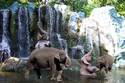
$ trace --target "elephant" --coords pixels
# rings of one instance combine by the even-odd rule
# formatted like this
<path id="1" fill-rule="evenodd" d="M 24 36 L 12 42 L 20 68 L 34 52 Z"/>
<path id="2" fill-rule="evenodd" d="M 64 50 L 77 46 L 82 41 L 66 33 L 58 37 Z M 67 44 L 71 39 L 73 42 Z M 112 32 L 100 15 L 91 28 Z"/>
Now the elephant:
<path id="1" fill-rule="evenodd" d="M 40 79 L 41 73 L 40 74 L 40 69 L 45 68 L 50 68 L 52 75 L 51 80 L 55 80 L 60 81 L 62 80 L 63 67 L 66 66 L 64 67 L 69 67 L 71 64 L 71 60 L 70 58 L 64 50 L 56 49 L 58 48 L 48 47 L 43 47 L 45 48 L 36 49 L 32 51 L 30 56 L 29 57 L 28 61 L 27 62 L 27 66 L 25 74 L 26 77 L 30 77 L 29 76 L 30 71 L 34 69 L 37 75 L 38 79 Z M 58 71 L 57 77 L 55 79 L 56 72 Z"/>
<path id="2" fill-rule="evenodd" d="M 111 71 L 113 63 L 114 63 L 114 58 L 112 56 L 107 54 L 108 55 L 105 55 L 98 57 L 97 62 L 97 66 L 100 70 L 104 69 L 107 74 L 110 70 Z"/>
<path id="3" fill-rule="evenodd" d="M 91 56 L 92 51 L 92 49 L 90 52 L 86 52 L 85 54 L 81 59 L 81 63 L 80 74 L 83 75 L 92 77 L 96 77 L 96 73 L 99 69 L 95 66 L 94 67 L 91 63 L 92 59 L 92 54 Z"/>

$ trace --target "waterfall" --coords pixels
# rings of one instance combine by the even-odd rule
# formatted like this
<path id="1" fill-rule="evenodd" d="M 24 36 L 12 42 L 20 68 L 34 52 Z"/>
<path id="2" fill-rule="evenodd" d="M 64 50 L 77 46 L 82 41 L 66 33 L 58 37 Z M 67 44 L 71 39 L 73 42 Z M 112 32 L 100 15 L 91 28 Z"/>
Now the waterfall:
<path id="1" fill-rule="evenodd" d="M 52 46 L 57 48 L 65 50 L 67 53 L 67 43 L 65 39 L 61 38 L 60 29 L 61 29 L 62 17 L 62 13 L 58 10 L 55 9 L 55 8 L 48 6 L 47 5 L 46 13 L 47 15 L 46 16 L 48 20 L 47 19 L 48 23 L 47 21 L 48 25 L 47 23 L 49 33 L 50 41 L 52 42 Z"/>
<path id="2" fill-rule="evenodd" d="M 66 40 L 65 40 L 62 38 L 61 38 L 60 34 L 56 34 L 59 42 L 59 47 L 64 50 L 65 50 L 66 53 L 67 51 L 67 44 Z"/>
<path id="3" fill-rule="evenodd" d="M 51 35 L 50 34 L 52 31 L 52 20 L 49 18 L 53 16 L 49 13 L 53 10 L 52 9 L 50 6 L 46 6 L 46 13 L 45 17 L 47 21 L 47 30 L 49 38 L 50 41 L 51 38 L 50 37 Z"/>
<path id="4" fill-rule="evenodd" d="M 53 44 L 52 46 L 57 48 L 64 49 L 67 53 L 67 41 L 64 39 L 63 38 L 61 34 L 62 22 L 62 13 L 58 10 L 53 7 L 46 5 L 47 6 L 40 5 L 38 9 L 38 10 L 34 8 L 28 6 L 28 7 L 21 6 L 19 3 L 15 3 L 18 5 L 17 8 L 14 6 L 16 5 L 11 6 L 12 15 L 12 19 L 10 19 L 10 15 L 9 10 L 0 10 L 0 50 L 6 50 L 9 55 L 11 55 L 12 52 L 12 56 L 19 56 L 21 58 L 27 58 L 25 57 L 29 56 L 31 46 L 33 46 L 31 42 L 32 40 L 34 43 L 36 36 L 37 35 L 31 34 L 32 32 L 36 34 L 37 33 L 36 29 L 39 29 L 42 33 L 47 35 L 49 37 L 49 41 Z M 34 12 L 34 10 L 37 10 L 37 14 L 35 11 L 35 15 L 39 15 L 35 17 L 37 19 L 32 18 L 32 16 Z M 10 31 L 10 23 L 12 27 Z M 14 8 L 16 8 L 13 12 L 12 9 Z M 12 36 L 12 42 L 10 37 L 10 36 Z M 11 31 L 12 33 L 9 32 Z M 12 47 L 10 46 L 13 45 Z M 35 25 L 35 29 L 34 27 Z M 34 21 L 36 22 L 33 22 Z M 32 38 L 33 37 L 35 38 Z M 36 45 L 36 42 L 35 43 Z"/>
<path id="5" fill-rule="evenodd" d="M 58 10 L 56 10 L 56 25 L 55 29 L 56 27 L 55 31 L 58 33 L 60 33 L 60 29 L 63 27 L 61 27 L 62 21 L 62 13 Z"/>
<path id="6" fill-rule="evenodd" d="M 56 22 L 55 24 L 56 20 L 55 17 L 56 19 L 55 13 L 55 9 L 53 7 L 47 6 L 46 9 L 46 15 L 47 23 L 47 27 L 49 34 L 50 39 L 51 37 L 51 33 L 54 33 L 55 31 L 55 29 L 54 29 L 56 25 L 55 26 Z"/>
<path id="7" fill-rule="evenodd" d="M 1 60 L 3 61 L 9 57 L 10 57 L 11 53 L 11 49 L 9 48 L 11 48 L 11 44 L 10 31 L 10 11 L 7 9 L 3 9 L 5 10 L 0 10 L 0 19 L 1 17 L 0 22 L 0 51 L 2 51 L 2 55 L 0 57 Z"/>
<path id="8" fill-rule="evenodd" d="M 20 7 L 18 11 L 18 37 L 19 51 L 19 56 L 21 57 L 25 57 L 29 56 L 30 45 L 28 44 L 30 44 L 29 41 L 29 26 L 28 13 L 27 8 L 23 7 Z"/>
<path id="9" fill-rule="evenodd" d="M 72 46 L 71 53 L 71 57 L 75 59 L 80 59 L 84 54 L 84 47 L 81 45 L 77 45 L 73 47 Z"/>
<path id="10" fill-rule="evenodd" d="M 2 38 L 3 30 L 3 25 L 2 27 L 3 23 L 3 12 L 2 14 L 3 11 L 1 9 L 0 14 L 0 42 L 2 42 Z M 0 48 L 2 48 L 1 45 Z"/>
<path id="11" fill-rule="evenodd" d="M 37 22 L 40 33 L 46 34 L 48 37 L 48 32 L 43 29 L 47 28 L 45 27 L 45 23 L 46 19 L 44 18 L 43 13 L 45 11 L 42 10 L 43 6 L 40 5 L 38 9 L 38 24 Z"/>
<path id="12" fill-rule="evenodd" d="M 87 28 L 86 31 L 86 35 L 87 39 L 86 40 L 87 44 L 87 48 L 89 49 L 86 50 L 89 50 L 93 48 L 93 35 L 92 37 L 93 33 L 92 35 L 93 31 L 92 33 L 93 30 L 89 28 Z"/>

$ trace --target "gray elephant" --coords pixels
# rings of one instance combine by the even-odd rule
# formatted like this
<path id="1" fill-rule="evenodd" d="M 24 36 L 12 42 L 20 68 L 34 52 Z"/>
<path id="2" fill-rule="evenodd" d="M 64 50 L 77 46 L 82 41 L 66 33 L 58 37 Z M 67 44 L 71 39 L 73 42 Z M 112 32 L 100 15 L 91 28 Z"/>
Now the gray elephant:
<path id="1" fill-rule="evenodd" d="M 50 68 L 52 73 L 52 75 L 51 80 L 55 80 L 60 81 L 62 80 L 62 74 L 63 70 L 62 65 L 66 67 L 70 66 L 71 65 L 71 61 L 67 54 L 64 50 L 60 50 L 52 47 L 43 47 L 45 48 L 37 49 L 33 50 L 30 56 L 29 55 L 29 59 L 27 63 L 27 66 L 25 74 L 26 77 L 30 77 L 29 76 L 30 71 L 34 69 L 36 72 L 39 79 L 41 75 L 40 70 L 42 68 Z M 55 79 L 56 71 L 58 71 L 57 77 Z"/>

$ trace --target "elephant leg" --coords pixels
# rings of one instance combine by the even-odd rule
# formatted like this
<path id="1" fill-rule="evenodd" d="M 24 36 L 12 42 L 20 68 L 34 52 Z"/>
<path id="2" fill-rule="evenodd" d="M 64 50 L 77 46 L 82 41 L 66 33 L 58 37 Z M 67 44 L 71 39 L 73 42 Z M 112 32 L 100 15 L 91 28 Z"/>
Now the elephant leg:
<path id="1" fill-rule="evenodd" d="M 60 61 L 56 58 L 54 58 L 54 63 L 56 66 L 56 70 L 58 71 L 62 70 L 62 68 L 60 64 Z"/>
<path id="2" fill-rule="evenodd" d="M 111 65 L 110 67 L 109 65 L 108 70 L 111 71 L 112 69 Z"/>
<path id="3" fill-rule="evenodd" d="M 36 68 L 34 69 L 37 75 L 37 78 L 40 79 L 41 77 L 41 75 L 40 68 Z"/>
<path id="4" fill-rule="evenodd" d="M 106 71 L 104 66 L 100 71 L 103 76 L 106 77 Z"/>
<path id="5" fill-rule="evenodd" d="M 51 80 L 56 80 L 55 76 L 56 74 L 56 65 L 54 64 L 54 60 L 49 60 L 48 63 L 51 69 L 51 73 L 52 75 L 50 79 Z"/>
<path id="6" fill-rule="evenodd" d="M 56 80 L 55 76 L 56 72 L 56 67 L 53 63 L 53 65 L 51 65 L 51 71 L 52 75 L 51 80 Z"/>
<path id="7" fill-rule="evenodd" d="M 61 71 L 58 71 L 57 80 L 58 81 L 62 81 L 62 76 L 63 70 L 59 70 Z"/>
<path id="8" fill-rule="evenodd" d="M 37 78 L 40 79 L 41 77 L 40 66 L 37 60 L 36 61 L 34 64 L 34 69 L 37 75 Z"/>
<path id="9" fill-rule="evenodd" d="M 106 73 L 108 73 L 108 69 L 109 65 L 107 62 L 105 68 Z"/>
<path id="10" fill-rule="evenodd" d="M 26 70 L 25 73 L 25 78 L 28 79 L 29 79 L 29 75 L 30 71 L 28 70 Z"/>
<path id="11" fill-rule="evenodd" d="M 54 62 L 56 66 L 56 70 L 58 71 L 57 80 L 58 81 L 62 81 L 62 74 L 63 70 L 60 64 L 60 61 L 59 60 L 55 58 L 54 61 Z"/>
<path id="12" fill-rule="evenodd" d="M 29 62 L 25 71 L 25 78 L 28 79 L 29 79 L 29 75 L 32 70 L 34 69 L 34 66 L 30 63 Z"/>

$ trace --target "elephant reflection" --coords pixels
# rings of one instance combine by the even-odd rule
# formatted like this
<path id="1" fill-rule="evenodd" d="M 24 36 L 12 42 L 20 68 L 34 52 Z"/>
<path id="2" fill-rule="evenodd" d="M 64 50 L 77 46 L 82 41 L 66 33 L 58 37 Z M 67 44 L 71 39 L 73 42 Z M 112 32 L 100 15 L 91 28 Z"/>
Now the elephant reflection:
<path id="1" fill-rule="evenodd" d="M 50 68 L 52 73 L 52 75 L 51 80 L 55 80 L 60 81 L 62 80 L 62 75 L 63 69 L 62 65 L 66 67 L 70 66 L 71 65 L 71 61 L 67 54 L 66 52 L 65 54 L 65 51 L 50 47 L 46 47 L 39 49 L 34 49 L 36 50 L 32 51 L 31 56 L 30 54 L 29 59 L 27 63 L 27 67 L 25 75 L 26 77 L 30 77 L 29 76 L 30 71 L 34 69 L 36 72 L 39 79 L 41 75 L 40 70 L 42 68 Z M 56 71 L 58 71 L 57 77 L 55 78 Z"/>

